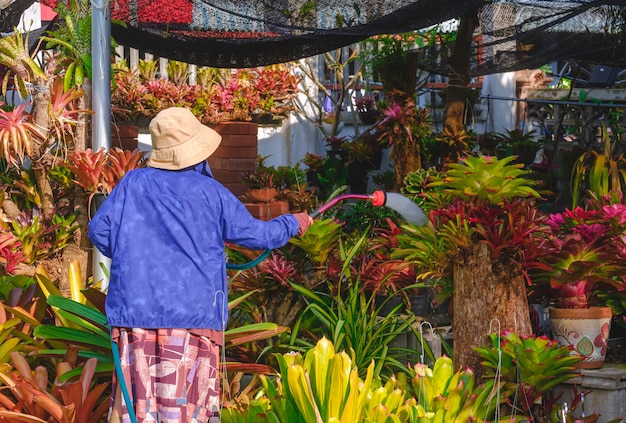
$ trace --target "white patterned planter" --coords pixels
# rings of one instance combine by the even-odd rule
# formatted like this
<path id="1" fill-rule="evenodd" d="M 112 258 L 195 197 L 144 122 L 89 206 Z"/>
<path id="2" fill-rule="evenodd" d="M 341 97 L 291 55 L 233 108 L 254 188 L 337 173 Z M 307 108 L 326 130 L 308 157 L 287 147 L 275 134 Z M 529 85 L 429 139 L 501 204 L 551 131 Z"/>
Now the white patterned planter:
<path id="1" fill-rule="evenodd" d="M 610 307 L 592 307 L 587 309 L 569 309 L 551 308 L 549 312 L 552 332 L 552 337 L 558 341 L 561 345 L 570 346 L 572 350 L 571 354 L 580 355 L 584 359 L 577 367 L 582 368 L 601 368 L 604 362 L 608 345 L 608 340 L 612 311 Z"/>

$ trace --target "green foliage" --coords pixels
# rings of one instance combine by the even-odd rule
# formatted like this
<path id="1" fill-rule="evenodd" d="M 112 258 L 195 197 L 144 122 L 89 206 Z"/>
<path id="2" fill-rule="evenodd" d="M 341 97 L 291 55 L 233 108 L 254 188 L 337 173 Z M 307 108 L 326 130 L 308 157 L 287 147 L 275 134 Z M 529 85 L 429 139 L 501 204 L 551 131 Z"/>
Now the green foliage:
<path id="1" fill-rule="evenodd" d="M 340 223 L 330 218 L 328 219 L 316 219 L 303 236 L 290 239 L 290 243 L 302 249 L 314 263 L 321 264 L 326 262 L 331 251 L 337 247 L 340 233 L 342 228 Z"/>
<path id="2" fill-rule="evenodd" d="M 448 197 L 441 195 L 446 186 L 434 187 L 431 184 L 436 180 L 443 180 L 444 174 L 433 167 L 425 169 L 423 168 L 410 173 L 404 178 L 403 185 L 401 189 L 402 194 L 412 200 L 427 213 L 432 210 L 444 206 L 449 201 Z"/>
<path id="3" fill-rule="evenodd" d="M 264 156 L 258 155 L 256 167 L 254 171 L 244 172 L 242 175 L 242 182 L 246 184 L 250 190 L 251 189 L 276 188 L 276 184 L 274 180 L 276 171 L 274 167 L 265 165 L 265 160 L 270 156 Z"/>
<path id="4" fill-rule="evenodd" d="M 30 53 L 29 42 L 29 35 L 15 28 L 12 35 L 0 37 L 0 65 L 5 66 L 9 69 L 3 76 L 1 92 L 4 97 L 6 96 L 10 78 L 13 77 L 13 82 L 18 94 L 22 98 L 26 98 L 28 95 L 27 85 L 35 83 L 36 78 L 47 79 L 47 77 L 39 65 L 33 58 Z"/>
<path id="5" fill-rule="evenodd" d="M 602 126 L 602 151 L 588 150 L 577 159 L 572 170 L 571 179 L 572 207 L 582 205 L 586 199 L 596 196 L 600 197 L 611 196 L 617 202 L 623 197 L 626 189 L 626 158 L 623 153 L 618 153 L 619 139 L 614 135 L 610 135 L 606 126 Z"/>
<path id="6" fill-rule="evenodd" d="M 90 3 L 85 0 L 72 0 L 68 3 L 59 2 L 55 11 L 61 18 L 53 31 L 48 31 L 48 36 L 42 38 L 47 42 L 46 48 L 55 48 L 61 51 L 67 63 L 63 79 L 64 91 L 76 86 L 82 86 L 85 78 L 91 79 L 92 71 L 91 44 L 91 16 Z M 116 43 L 111 43 L 113 48 Z"/>
<path id="7" fill-rule="evenodd" d="M 393 341 L 410 330 L 412 324 L 416 321 L 414 315 L 401 316 L 398 309 L 385 316 L 377 316 L 382 304 L 373 305 L 373 298 L 364 292 L 356 282 L 349 290 L 345 297 L 339 294 L 331 295 L 315 292 L 294 284 L 293 288 L 305 297 L 308 304 L 292 331 L 292 340 L 307 333 L 313 333 L 318 339 L 327 338 L 339 349 L 350 352 L 351 359 L 361 370 L 362 378 L 370 362 L 376 359 L 376 365 L 373 371 L 376 376 L 390 375 L 396 371 L 406 372 L 406 365 L 401 360 L 408 354 L 417 354 L 416 351 L 407 351 L 402 348 L 392 346 Z M 298 339 L 297 343 L 290 347 L 296 349 L 306 349 L 306 339 Z M 315 323 L 307 328 L 304 322 L 313 315 Z"/>
<path id="8" fill-rule="evenodd" d="M 416 407 L 414 417 L 411 421 L 428 423 L 447 422 L 484 422 L 489 421 L 499 405 L 497 401 L 497 390 L 494 386 L 494 380 L 489 380 L 483 385 L 475 386 L 474 374 L 470 369 L 454 372 L 452 360 L 445 356 L 437 359 L 432 369 L 420 363 L 416 364 L 412 370 L 412 384 L 418 403 Z"/>
<path id="9" fill-rule="evenodd" d="M 531 197 L 540 198 L 540 194 L 531 187 L 537 183 L 524 177 L 529 172 L 522 169 L 523 165 L 509 164 L 516 158 L 511 156 L 500 159 L 491 156 L 468 156 L 459 163 L 451 163 L 443 178 L 434 181 L 430 186 L 435 187 L 441 187 L 443 193 L 464 200 L 479 199 L 488 201 L 492 204 L 501 204 L 506 200 Z"/>
<path id="10" fill-rule="evenodd" d="M 454 163 L 458 162 L 460 157 L 467 156 L 471 152 L 475 138 L 473 135 L 464 130 L 457 132 L 445 127 L 444 130 L 435 137 L 436 145 L 435 149 L 441 154 L 444 161 L 448 163 Z"/>
<path id="11" fill-rule="evenodd" d="M 20 253 L 24 256 L 24 262 L 28 264 L 33 264 L 38 260 L 51 256 L 64 248 L 69 240 L 72 234 L 78 227 L 74 222 L 76 215 L 69 215 L 67 218 L 60 215 L 55 215 L 50 223 L 35 210 L 35 212 L 26 211 L 21 213 L 16 220 L 11 221 L 11 231 L 20 242 L 19 249 Z"/>
<path id="12" fill-rule="evenodd" d="M 394 210 L 387 207 L 374 206 L 370 201 L 358 201 L 351 203 L 343 213 L 338 213 L 337 217 L 345 223 L 344 231 L 348 233 L 355 231 L 362 233 L 366 231 L 368 227 L 388 227 L 387 219 L 399 224 L 401 218 Z"/>
<path id="13" fill-rule="evenodd" d="M 280 368 L 280 377 L 276 379 L 261 376 L 266 395 L 250 402 L 251 408 L 239 403 L 239 410 L 236 406 L 224 408 L 222 418 L 225 422 L 278 421 L 296 421 L 308 423 L 325 422 L 369 422 L 406 421 L 405 418 L 398 420 L 400 414 L 407 413 L 403 390 L 399 388 L 394 379 L 383 385 L 373 373 L 374 363 L 369 364 L 364 380 L 358 376 L 358 369 L 346 352 L 336 352 L 331 342 L 324 338 L 303 357 L 300 353 L 277 355 Z M 265 414 L 261 420 L 251 420 L 261 412 Z"/>
<path id="14" fill-rule="evenodd" d="M 480 386 L 474 386 L 474 377 L 470 370 L 453 373 L 451 360 L 445 356 L 436 360 L 433 369 L 418 363 L 412 370 L 412 387 L 416 393 L 415 398 L 408 394 L 405 377 L 392 377 L 385 384 L 372 372 L 376 362 L 371 362 L 361 378 L 357 367 L 345 351 L 337 352 L 329 340 L 323 338 L 303 356 L 299 353 L 291 353 L 277 356 L 281 372 L 277 378 L 262 376 L 264 395 L 253 399 L 227 405 L 222 414 L 224 422 L 299 422 L 312 423 L 327 422 L 376 423 L 380 422 L 415 423 L 451 421 L 464 422 L 484 422 L 491 418 L 498 404 L 492 381 Z"/>
<path id="15" fill-rule="evenodd" d="M 543 145 L 534 138 L 538 135 L 535 130 L 524 133 L 524 131 L 518 128 L 511 130 L 506 130 L 506 133 L 494 134 L 495 141 L 498 142 L 496 148 L 499 158 L 512 155 L 517 156 L 520 161 L 526 165 L 530 165 L 534 160 L 537 152 L 541 147 Z"/>
<path id="16" fill-rule="evenodd" d="M 318 194 L 320 198 L 324 200 L 328 198 L 336 192 L 340 190 L 345 190 L 347 182 L 348 172 L 348 166 L 340 157 L 326 157 L 323 161 L 323 165 L 320 171 L 316 174 L 319 181 L 319 190 Z"/>
<path id="17" fill-rule="evenodd" d="M 523 417 L 530 417 L 537 412 L 536 405 L 540 399 L 558 385 L 574 377 L 579 376 L 575 366 L 583 359 L 577 355 L 571 355 L 568 347 L 562 346 L 556 341 L 543 336 L 539 337 L 527 337 L 521 338 L 513 332 L 506 332 L 500 335 L 493 333 L 489 336 L 493 346 L 485 347 L 479 347 L 473 348 L 484 360 L 481 364 L 489 370 L 484 374 L 486 378 L 500 378 L 503 392 L 511 406 L 515 404 L 517 395 L 525 400 L 519 402 L 520 411 Z"/>
<path id="18" fill-rule="evenodd" d="M 419 279 L 451 277 L 452 263 L 463 256 L 477 241 L 488 245 L 492 261 L 504 258 L 522 263 L 521 268 L 524 273 L 527 265 L 534 261 L 540 252 L 538 246 L 547 231 L 545 223 L 546 217 L 537 209 L 535 199 L 539 194 L 531 187 L 536 183 L 524 177 L 528 172 L 520 168 L 524 165 L 508 164 L 515 158 L 509 157 L 499 160 L 494 157 L 470 157 L 452 164 L 444 174 L 433 170 L 416 172 L 408 176 L 406 189 L 424 210 L 429 212 L 429 221 L 425 226 L 403 225 L 404 232 L 398 236 L 399 245 L 391 257 L 410 261 L 416 265 Z"/>

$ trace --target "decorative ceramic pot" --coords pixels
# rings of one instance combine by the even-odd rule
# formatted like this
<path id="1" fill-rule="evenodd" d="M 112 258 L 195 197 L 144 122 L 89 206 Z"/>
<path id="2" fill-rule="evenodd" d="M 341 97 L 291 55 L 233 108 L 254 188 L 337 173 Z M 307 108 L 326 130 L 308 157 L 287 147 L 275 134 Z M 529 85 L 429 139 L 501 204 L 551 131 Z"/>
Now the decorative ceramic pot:
<path id="1" fill-rule="evenodd" d="M 274 188 L 263 188 L 261 189 L 250 189 L 247 193 L 247 197 L 250 201 L 255 202 L 269 202 L 273 200 L 277 194 L 277 190 Z"/>
<path id="2" fill-rule="evenodd" d="M 576 366 L 580 368 L 601 368 L 604 362 L 608 345 L 608 339 L 612 315 L 612 309 L 608 307 L 592 307 L 585 309 L 572 309 L 550 308 L 549 313 L 553 339 L 557 340 L 562 345 L 572 347 L 571 355 L 580 355 L 584 359 Z"/>

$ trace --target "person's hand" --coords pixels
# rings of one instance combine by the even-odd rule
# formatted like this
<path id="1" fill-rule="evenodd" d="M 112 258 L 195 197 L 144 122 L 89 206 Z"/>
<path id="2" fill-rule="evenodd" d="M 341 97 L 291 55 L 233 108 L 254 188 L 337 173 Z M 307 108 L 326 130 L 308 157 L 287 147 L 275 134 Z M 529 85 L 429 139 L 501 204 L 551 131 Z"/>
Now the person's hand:
<path id="1" fill-rule="evenodd" d="M 297 235 L 300 236 L 306 233 L 306 232 L 310 226 L 313 222 L 313 218 L 308 215 L 308 213 L 297 213 L 292 215 L 297 219 L 297 220 L 299 224 L 299 229 Z"/>

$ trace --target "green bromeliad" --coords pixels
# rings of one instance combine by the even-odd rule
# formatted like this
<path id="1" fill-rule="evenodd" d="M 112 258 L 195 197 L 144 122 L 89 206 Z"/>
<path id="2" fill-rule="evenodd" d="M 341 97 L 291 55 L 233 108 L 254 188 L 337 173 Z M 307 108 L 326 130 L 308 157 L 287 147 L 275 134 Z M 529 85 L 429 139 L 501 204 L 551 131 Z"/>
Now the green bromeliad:
<path id="1" fill-rule="evenodd" d="M 251 399 L 245 404 L 231 404 L 222 411 L 222 420 L 226 423 L 263 422 L 300 423 L 413 423 L 474 422 L 481 423 L 492 417 L 498 404 L 492 382 L 475 387 L 473 373 L 469 370 L 454 372 L 451 360 L 447 357 L 437 358 L 433 369 L 418 363 L 412 370 L 412 383 L 415 396 L 405 389 L 401 380 L 393 377 L 383 384 L 374 374 L 374 361 L 370 364 L 365 379 L 360 378 L 356 367 L 347 353 L 336 352 L 330 340 L 323 338 L 304 357 L 299 353 L 289 353 L 277 356 L 280 372 L 277 378 L 263 376 L 264 396 Z"/>

